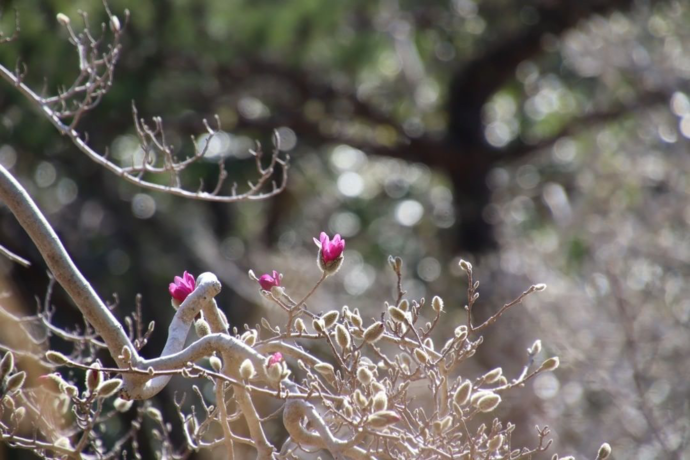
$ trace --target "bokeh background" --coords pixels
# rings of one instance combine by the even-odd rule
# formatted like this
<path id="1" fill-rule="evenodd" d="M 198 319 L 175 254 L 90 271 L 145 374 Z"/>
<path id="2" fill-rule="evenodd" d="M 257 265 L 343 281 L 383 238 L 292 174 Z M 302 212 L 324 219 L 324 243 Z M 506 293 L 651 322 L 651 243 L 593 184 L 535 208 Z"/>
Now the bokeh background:
<path id="1" fill-rule="evenodd" d="M 131 116 L 132 99 L 144 118 L 160 115 L 179 156 L 189 155 L 203 130 L 202 119 L 218 113 L 224 130 L 212 141 L 209 161 L 189 171 L 189 184 L 214 183 L 219 158 L 239 183 L 254 177 L 248 150 L 256 139 L 269 148 L 272 129 L 280 132 L 283 150 L 292 156 L 288 189 L 274 200 L 226 205 L 194 202 L 135 189 L 85 158 L 6 83 L 0 92 L 0 162 L 11 169 L 40 204 L 76 262 L 104 298 L 118 294 L 120 317 L 132 310 L 136 293 L 143 294 L 144 318 L 159 326 L 143 353 L 153 356 L 162 350 L 166 325 L 172 316 L 166 284 L 183 271 L 214 271 L 225 284 L 219 300 L 233 324 L 256 324 L 263 314 L 278 320 L 245 272 L 279 270 L 290 292 L 305 293 L 319 277 L 312 238 L 323 230 L 348 240 L 344 268 L 318 291 L 311 305 L 317 312 L 348 305 L 376 317 L 395 286 L 385 258 L 390 254 L 404 258 L 407 298 L 442 295 L 449 310 L 438 341 L 463 319 L 467 284 L 457 264 L 461 257 L 473 263 L 482 295 L 476 308 L 478 318 L 486 317 L 534 283 L 547 283 L 549 289 L 512 310 L 490 331 L 470 373 L 502 366 L 508 377 L 518 374 L 534 339 L 543 339 L 546 355 L 559 355 L 562 365 L 556 373 L 543 375 L 508 398 L 498 416 L 518 425 L 517 436 L 532 444 L 535 423 L 552 427 L 556 452 L 592 459 L 602 441 L 611 442 L 616 458 L 690 459 L 690 143 L 690 4 L 683 1 L 613 0 L 285 1 L 193 0 L 112 1 L 109 6 L 122 18 L 125 7 L 132 12 L 114 85 L 107 97 L 81 124 L 93 147 L 122 159 L 138 149 Z M 28 65 L 27 83 L 52 91 L 76 77 L 77 57 L 54 17 L 61 11 L 78 23 L 77 9 L 87 10 L 95 26 L 106 18 L 100 1 L 21 0 L 3 2 L 2 30 L 12 32 L 12 8 L 21 11 L 21 39 L 0 47 L 0 62 L 12 68 L 19 57 Z M 44 263 L 12 216 L 4 209 L 0 221 L 0 243 L 34 262 L 29 270 L 0 259 L 4 289 L 13 294 L 13 307 L 29 315 L 48 284 Z M 70 326 L 80 318 L 62 291 L 54 293 L 58 324 Z M 177 381 L 156 402 L 173 421 L 170 399 Z"/>

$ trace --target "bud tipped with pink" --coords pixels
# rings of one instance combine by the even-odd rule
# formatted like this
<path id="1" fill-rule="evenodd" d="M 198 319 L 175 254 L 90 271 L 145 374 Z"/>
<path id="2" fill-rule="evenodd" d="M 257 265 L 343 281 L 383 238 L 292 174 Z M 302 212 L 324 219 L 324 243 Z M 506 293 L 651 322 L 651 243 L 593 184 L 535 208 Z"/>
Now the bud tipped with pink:
<path id="1" fill-rule="evenodd" d="M 280 283 L 282 275 L 275 270 L 273 270 L 272 275 L 267 273 L 262 275 L 258 280 L 258 282 L 263 290 L 270 291 L 274 287 L 280 287 Z"/>
<path id="2" fill-rule="evenodd" d="M 275 352 L 277 353 L 274 353 L 269 357 L 267 365 L 269 368 L 274 365 L 277 364 L 281 363 L 283 359 L 283 354 L 279 352 Z"/>
<path id="3" fill-rule="evenodd" d="M 338 234 L 336 234 L 332 241 L 325 232 L 321 232 L 319 241 L 314 237 L 314 242 L 320 249 L 317 262 L 321 270 L 330 275 L 334 274 L 341 266 L 343 259 L 343 253 L 345 246 L 345 240 Z"/>
<path id="4" fill-rule="evenodd" d="M 187 298 L 187 296 L 193 292 L 196 286 L 195 279 L 193 276 L 186 271 L 184 271 L 183 277 L 175 276 L 174 278 L 174 282 L 169 284 L 169 292 L 173 299 L 181 303 Z"/>

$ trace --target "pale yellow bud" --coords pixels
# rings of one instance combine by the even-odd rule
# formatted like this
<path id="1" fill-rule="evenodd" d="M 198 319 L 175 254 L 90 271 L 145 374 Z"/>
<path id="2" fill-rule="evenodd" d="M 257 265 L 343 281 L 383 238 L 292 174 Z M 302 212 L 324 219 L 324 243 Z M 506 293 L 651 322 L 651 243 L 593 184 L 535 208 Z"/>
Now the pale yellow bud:
<path id="1" fill-rule="evenodd" d="M 134 402 L 130 400 L 126 400 L 119 397 L 115 399 L 114 404 L 115 409 L 119 412 L 126 412 L 130 409 Z"/>
<path id="2" fill-rule="evenodd" d="M 370 343 L 374 343 L 378 341 L 383 335 L 385 331 L 385 327 L 383 323 L 379 321 L 375 323 L 370 326 L 364 331 L 363 338 L 365 342 Z"/>
<path id="3" fill-rule="evenodd" d="M 366 425 L 372 428 L 383 428 L 392 424 L 396 423 L 400 421 L 400 417 L 395 412 L 389 411 L 379 411 L 369 416 L 367 420 Z"/>
<path id="4" fill-rule="evenodd" d="M 161 412 L 157 409 L 154 407 L 149 407 L 146 409 L 146 413 L 148 417 L 157 422 L 160 423 L 163 421 L 163 417 Z"/>
<path id="5" fill-rule="evenodd" d="M 409 301 L 406 299 L 402 299 L 398 305 L 397 307 L 401 310 L 406 312 L 409 311 Z"/>
<path id="6" fill-rule="evenodd" d="M 432 307 L 432 308 L 435 312 L 439 313 L 443 311 L 444 303 L 441 297 L 437 296 L 434 296 L 431 303 Z"/>
<path id="7" fill-rule="evenodd" d="M 206 320 L 202 318 L 201 318 L 195 321 L 195 331 L 198 337 L 204 337 L 210 334 L 211 334 L 211 330 L 210 326 Z"/>
<path id="8" fill-rule="evenodd" d="M 50 351 L 46 352 L 46 359 L 51 363 L 57 365 L 64 365 L 69 363 L 69 361 L 67 357 L 61 353 L 54 351 Z"/>
<path id="9" fill-rule="evenodd" d="M 462 325 L 456 328 L 454 332 L 455 337 L 460 341 L 462 341 L 468 336 L 467 327 L 468 326 Z"/>
<path id="10" fill-rule="evenodd" d="M 538 285 L 534 285 L 534 288 L 535 292 L 540 292 L 545 290 L 547 286 L 545 285 L 547 284 L 536 284 Z"/>
<path id="11" fill-rule="evenodd" d="M 393 306 L 389 306 L 391 307 L 388 307 L 388 313 L 389 315 L 394 321 L 399 322 L 405 322 L 406 318 L 406 316 L 405 311 Z"/>
<path id="12" fill-rule="evenodd" d="M 417 347 L 414 351 L 414 354 L 416 358 L 420 363 L 425 364 L 429 361 L 429 357 L 428 354 L 421 349 Z"/>
<path id="13" fill-rule="evenodd" d="M 222 360 L 215 356 L 212 356 L 209 360 L 212 369 L 216 372 L 220 372 L 222 369 Z"/>
<path id="14" fill-rule="evenodd" d="M 558 357 L 551 357 L 543 362 L 541 365 L 539 369 L 543 371 L 552 371 L 558 368 L 560 363 Z"/>
<path id="15" fill-rule="evenodd" d="M 240 366 L 239 372 L 242 379 L 248 380 L 254 377 L 255 373 L 255 369 L 253 364 L 250 359 L 245 359 Z"/>
<path id="16" fill-rule="evenodd" d="M 467 380 L 461 384 L 455 392 L 453 396 L 453 401 L 459 406 L 466 404 L 470 397 L 472 390 L 472 382 L 469 380 Z"/>
<path id="17" fill-rule="evenodd" d="M 498 435 L 493 437 L 488 441 L 487 446 L 489 451 L 492 452 L 498 450 L 502 445 L 504 441 L 504 436 L 501 434 Z"/>
<path id="18" fill-rule="evenodd" d="M 367 407 L 369 401 L 368 400 L 358 388 L 354 393 L 353 395 L 354 401 L 360 409 Z"/>
<path id="19" fill-rule="evenodd" d="M 373 399 L 372 407 L 374 411 L 381 411 L 387 409 L 388 398 L 385 392 L 381 391 L 381 392 L 376 393 Z"/>
<path id="20" fill-rule="evenodd" d="M 599 449 L 598 452 L 596 460 L 604 460 L 608 459 L 612 452 L 612 449 L 609 443 L 603 443 Z"/>
<path id="21" fill-rule="evenodd" d="M 96 392 L 100 398 L 106 398 L 111 396 L 115 394 L 121 387 L 124 382 L 120 379 L 110 379 L 103 382 L 96 390 Z"/>
<path id="22" fill-rule="evenodd" d="M 490 412 L 494 410 L 501 402 L 501 398 L 498 394 L 490 393 L 480 398 L 477 403 L 477 408 L 482 412 Z"/>
<path id="23" fill-rule="evenodd" d="M 347 329 L 341 324 L 336 325 L 336 341 L 342 350 L 349 349 L 351 344 L 351 337 Z"/>
<path id="24" fill-rule="evenodd" d="M 500 379 L 502 375 L 502 368 L 499 367 L 492 370 L 485 374 L 483 378 L 485 383 L 493 383 Z"/>
<path id="25" fill-rule="evenodd" d="M 5 393 L 12 393 L 21 389 L 25 381 L 26 375 L 25 371 L 21 371 L 16 373 L 7 379 L 5 386 Z"/>
<path id="26" fill-rule="evenodd" d="M 339 312 L 335 310 L 328 312 L 321 317 L 321 319 L 323 322 L 325 329 L 328 329 L 334 325 L 337 321 L 339 317 Z"/>
<path id="27" fill-rule="evenodd" d="M 357 371 L 357 378 L 360 382 L 363 385 L 367 385 L 372 381 L 373 377 L 373 375 L 371 371 L 364 367 L 359 367 Z"/>
<path id="28" fill-rule="evenodd" d="M 66 15 L 63 13 L 58 13 L 56 17 L 57 21 L 64 26 L 66 26 L 70 24 L 70 18 Z"/>
<path id="29" fill-rule="evenodd" d="M 461 260 L 459 263 L 460 268 L 464 271 L 467 272 L 472 272 L 472 264 L 464 260 Z"/>

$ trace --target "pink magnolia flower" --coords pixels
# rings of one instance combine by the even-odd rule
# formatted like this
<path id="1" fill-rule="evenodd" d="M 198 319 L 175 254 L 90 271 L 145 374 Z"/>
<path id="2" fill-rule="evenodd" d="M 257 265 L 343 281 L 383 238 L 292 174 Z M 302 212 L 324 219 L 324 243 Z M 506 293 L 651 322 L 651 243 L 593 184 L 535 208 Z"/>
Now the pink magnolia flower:
<path id="1" fill-rule="evenodd" d="M 271 355 L 268 360 L 268 367 L 270 367 L 281 362 L 283 360 L 283 356 L 280 352 L 276 352 Z"/>
<path id="2" fill-rule="evenodd" d="M 336 234 L 332 241 L 325 232 L 321 232 L 319 241 L 314 238 L 315 244 L 321 248 L 321 256 L 325 265 L 338 259 L 343 253 L 345 246 L 345 240 L 338 234 Z"/>
<path id="3" fill-rule="evenodd" d="M 280 279 L 281 275 L 275 270 L 273 270 L 272 275 L 268 274 L 265 274 L 260 277 L 258 281 L 260 285 L 263 290 L 270 291 L 272 287 L 280 287 Z"/>
<path id="4" fill-rule="evenodd" d="M 174 278 L 174 282 L 169 284 L 169 292 L 172 298 L 182 303 L 192 291 L 193 292 L 196 286 L 194 277 L 186 271 L 184 271 L 183 277 L 175 276 Z"/>

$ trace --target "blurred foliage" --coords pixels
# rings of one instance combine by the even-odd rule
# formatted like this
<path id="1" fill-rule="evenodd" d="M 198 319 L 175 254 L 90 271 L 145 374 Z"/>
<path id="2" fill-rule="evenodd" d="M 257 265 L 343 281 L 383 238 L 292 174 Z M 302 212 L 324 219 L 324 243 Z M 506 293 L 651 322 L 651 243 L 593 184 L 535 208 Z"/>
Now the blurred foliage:
<path id="1" fill-rule="evenodd" d="M 202 119 L 218 112 L 224 132 L 214 141 L 213 160 L 195 170 L 213 184 L 216 158 L 223 158 L 233 180 L 251 179 L 252 165 L 246 155 L 255 138 L 268 148 L 272 129 L 277 129 L 293 159 L 288 192 L 269 202 L 211 205 L 141 192 L 92 164 L 42 120 L 8 84 L 0 93 L 0 160 L 18 176 L 49 217 L 80 267 L 104 298 L 118 292 L 122 311 L 130 311 L 136 293 L 143 293 L 146 320 L 156 319 L 158 330 L 145 352 L 159 353 L 166 324 L 174 312 L 168 307 L 167 282 L 183 270 L 216 272 L 225 285 L 220 301 L 235 324 L 254 321 L 267 312 L 245 270 L 284 272 L 286 285 L 295 292 L 306 289 L 318 277 L 312 238 L 324 229 L 347 238 L 346 263 L 336 279 L 329 279 L 314 301 L 320 311 L 349 304 L 375 316 L 392 291 L 393 278 L 385 270 L 388 253 L 404 257 L 409 298 L 441 294 L 454 308 L 452 324 L 461 316 L 465 289 L 457 263 L 460 257 L 475 261 L 487 315 L 532 282 L 547 282 L 549 291 L 511 314 L 502 339 L 488 345 L 484 364 L 518 373 L 525 348 L 538 336 L 561 357 L 562 369 L 535 382 L 509 416 L 529 439 L 534 422 L 553 426 L 560 452 L 591 456 L 603 440 L 611 442 L 618 458 L 681 458 L 687 446 L 690 300 L 690 186 L 689 132 L 690 10 L 685 2 L 459 0 L 422 2 L 385 0 L 374 2 L 171 0 L 152 2 L 112 1 L 109 7 L 122 18 L 127 7 L 132 14 L 112 91 L 81 125 L 97 150 L 134 149 L 131 104 L 134 99 L 142 117 L 162 116 L 179 156 L 192 152 L 190 138 L 203 132 Z M 27 83 L 51 91 L 72 81 L 77 72 L 77 57 L 54 17 L 61 11 L 78 23 L 78 9 L 88 12 L 93 28 L 105 17 L 100 1 L 5 1 L 2 28 L 8 35 L 13 28 L 12 7 L 21 11 L 21 39 L 0 47 L 0 62 L 12 68 L 19 57 L 28 65 Z M 12 276 L 28 312 L 48 281 L 37 253 L 11 217 L 4 212 L 0 228 L 3 244 L 35 262 L 29 271 L 2 261 L 2 272 Z M 485 225 L 471 235 L 495 231 L 497 246 L 474 251 L 473 240 L 456 236 L 479 221 Z M 55 299 L 68 321 L 75 320 L 66 300 L 59 292 Z M 456 99 L 452 87 L 470 80 Z M 499 48 L 507 54 L 481 61 Z M 153 201 L 153 213 L 136 208 Z"/>

